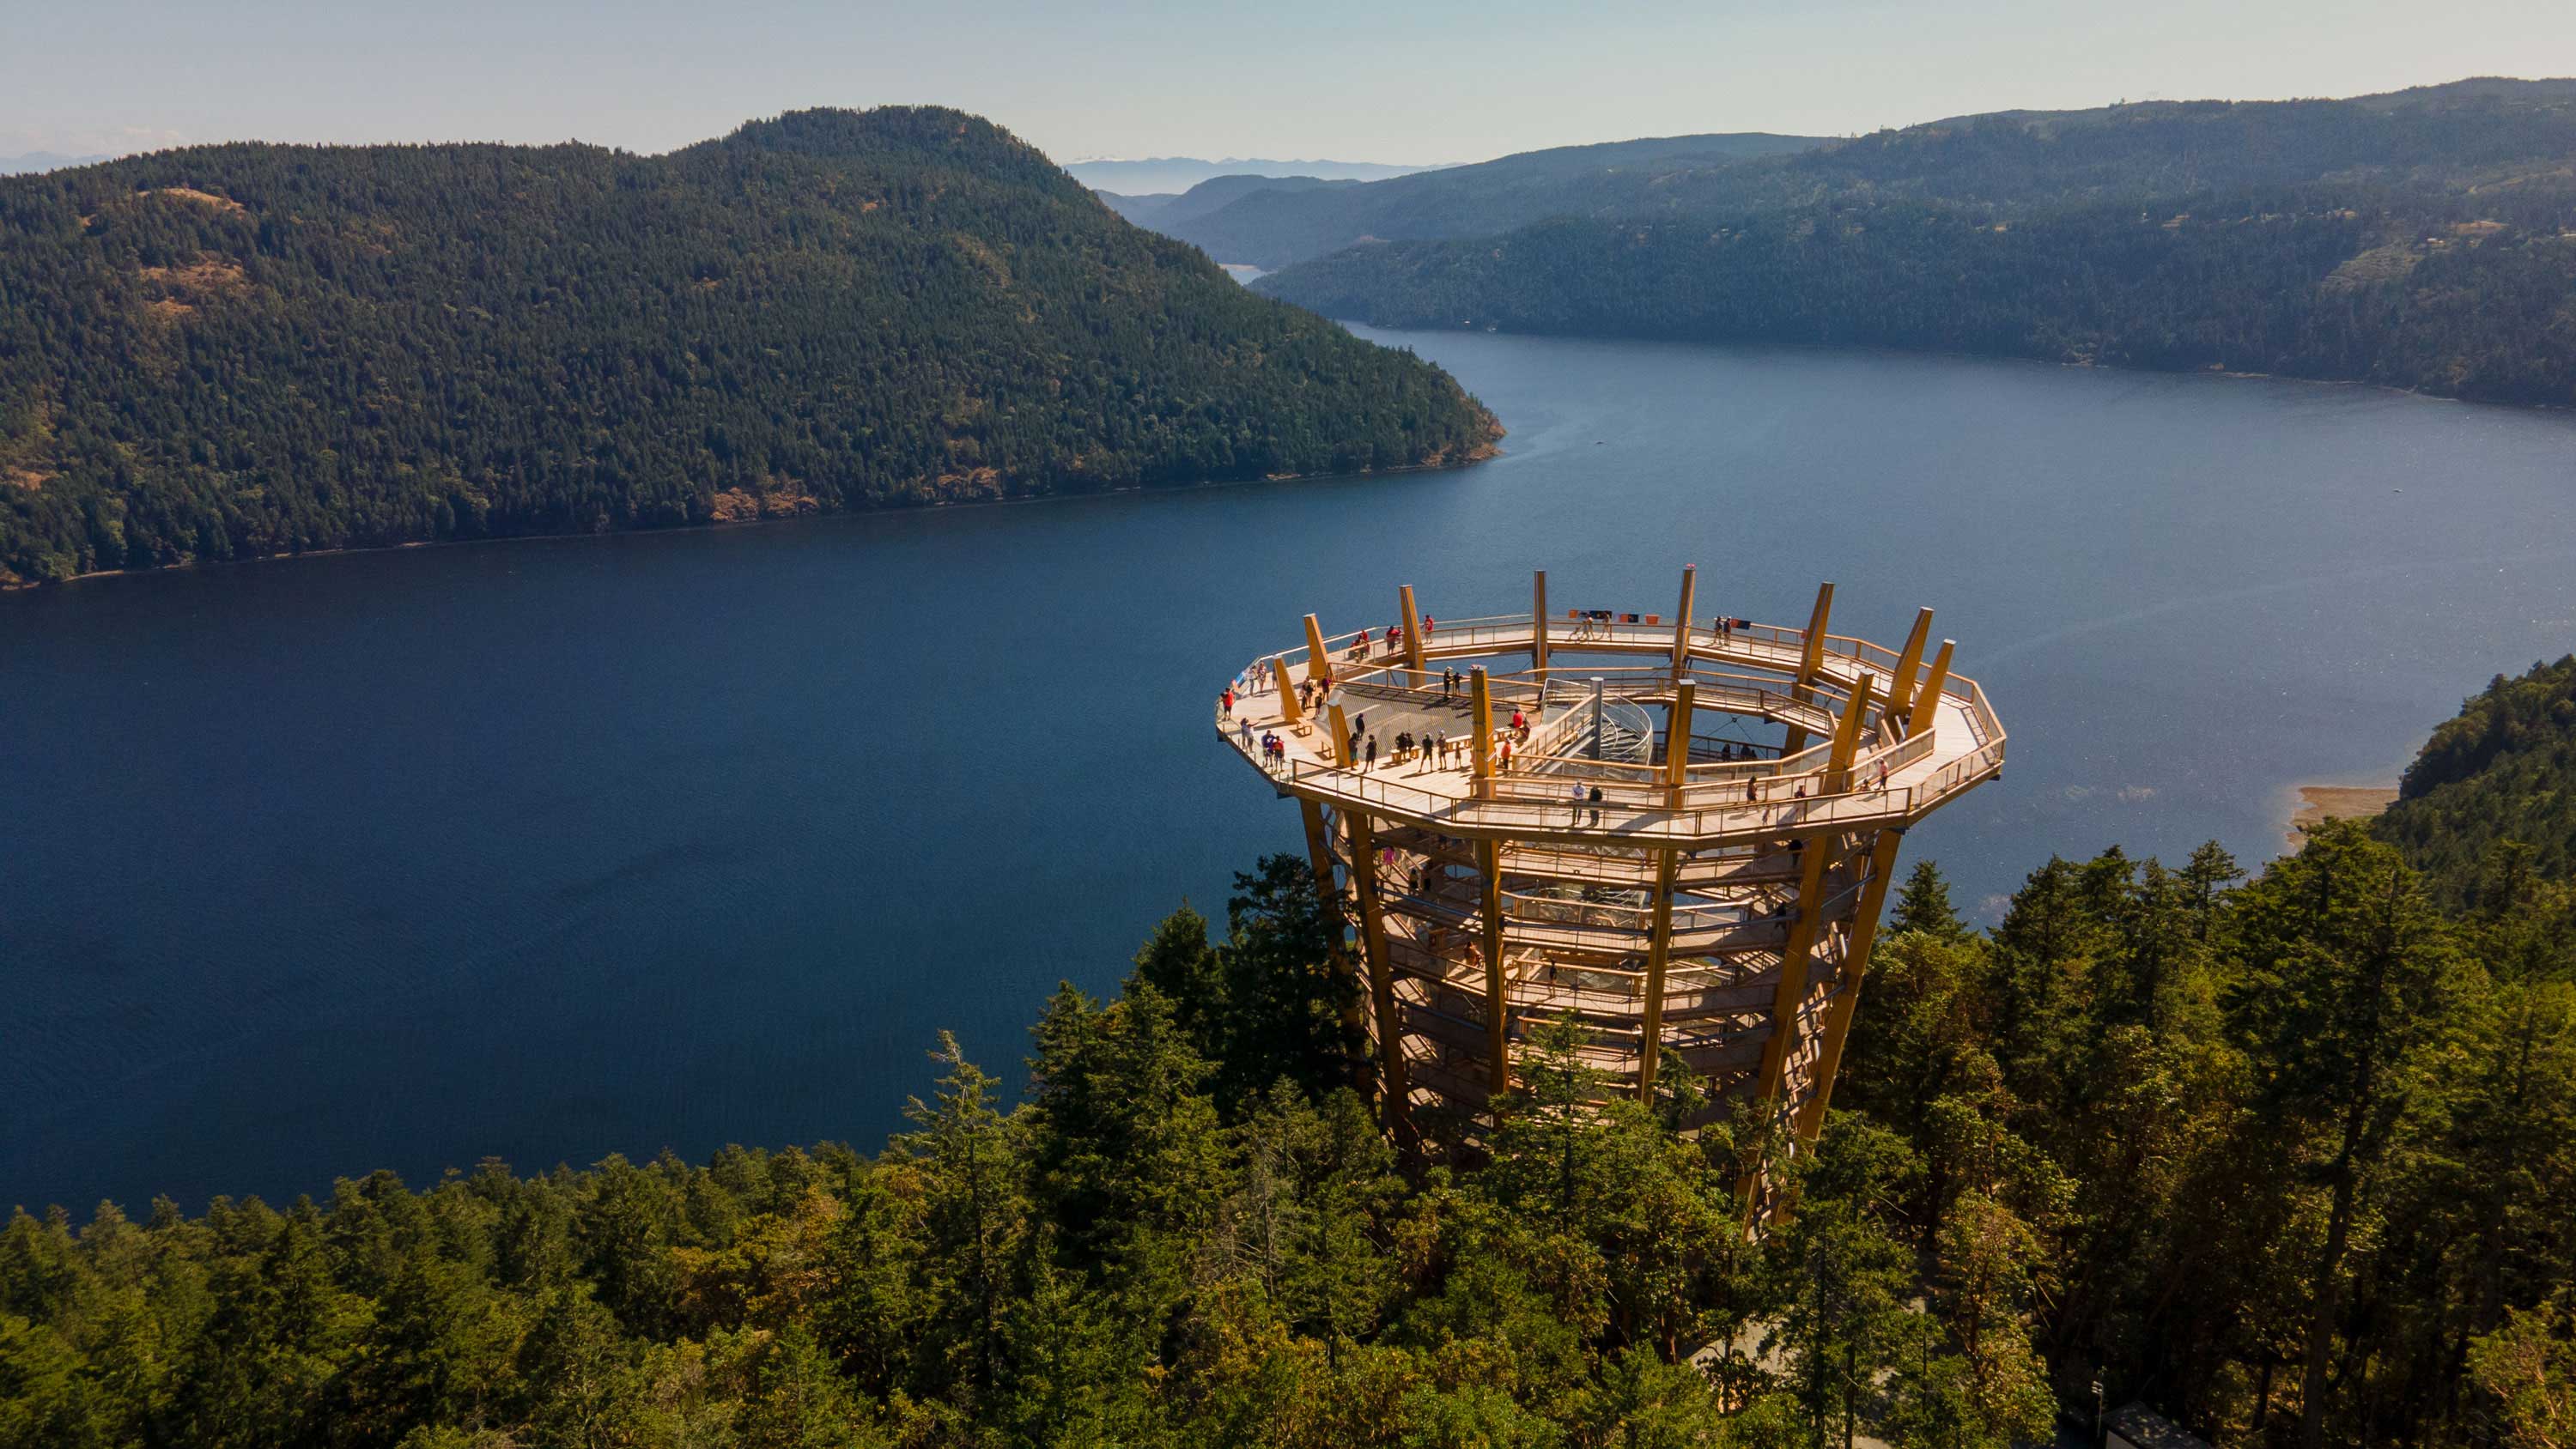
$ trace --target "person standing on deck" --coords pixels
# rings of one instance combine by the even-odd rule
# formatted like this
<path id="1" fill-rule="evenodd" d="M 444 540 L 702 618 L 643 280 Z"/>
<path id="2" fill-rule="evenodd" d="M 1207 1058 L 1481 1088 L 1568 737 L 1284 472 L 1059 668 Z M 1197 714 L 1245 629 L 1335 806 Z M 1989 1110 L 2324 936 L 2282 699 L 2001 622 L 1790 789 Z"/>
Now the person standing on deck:
<path id="1" fill-rule="evenodd" d="M 1585 794 L 1583 786 L 1578 782 L 1569 784 L 1569 798 L 1571 802 L 1572 817 L 1569 823 L 1573 825 L 1581 825 L 1584 808 Z"/>
<path id="2" fill-rule="evenodd" d="M 1603 790 L 1596 784 L 1589 789 L 1589 800 L 1591 808 L 1590 823 L 1596 827 L 1600 824 L 1601 814 L 1600 807 L 1604 798 Z"/>
<path id="3" fill-rule="evenodd" d="M 1364 769 L 1373 771 L 1378 752 L 1378 745 L 1375 735 L 1369 735 L 1366 740 Z"/>

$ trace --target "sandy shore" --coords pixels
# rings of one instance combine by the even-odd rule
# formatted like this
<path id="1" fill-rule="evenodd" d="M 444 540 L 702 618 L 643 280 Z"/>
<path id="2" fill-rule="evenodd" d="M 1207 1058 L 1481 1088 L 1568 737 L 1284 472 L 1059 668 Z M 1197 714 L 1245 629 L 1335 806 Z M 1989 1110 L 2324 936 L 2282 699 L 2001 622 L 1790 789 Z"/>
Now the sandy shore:
<path id="1" fill-rule="evenodd" d="M 2285 837 L 2286 847 L 2294 852 L 2304 844 L 2302 830 L 2331 818 L 2367 819 L 2381 813 L 2398 797 L 2398 785 L 2354 786 L 2301 785 L 2297 790 L 2298 803 L 2291 815 Z"/>

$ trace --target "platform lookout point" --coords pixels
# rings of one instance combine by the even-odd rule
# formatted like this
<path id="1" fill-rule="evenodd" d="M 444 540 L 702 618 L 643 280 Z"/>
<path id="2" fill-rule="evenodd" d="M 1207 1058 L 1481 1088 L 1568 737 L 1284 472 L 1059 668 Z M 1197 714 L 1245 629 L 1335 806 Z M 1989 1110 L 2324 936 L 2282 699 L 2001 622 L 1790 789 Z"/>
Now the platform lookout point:
<path id="1" fill-rule="evenodd" d="M 1391 628 L 1328 636 L 1308 614 L 1302 644 L 1253 662 L 1242 694 L 1216 716 L 1220 736 L 1300 807 L 1319 888 L 1346 906 L 1357 933 L 1350 950 L 1384 1106 L 1400 1131 L 1471 1135 L 1503 1089 L 1527 1027 L 1571 1012 L 1586 1031 L 1588 1057 L 1620 1092 L 1648 1091 L 1678 1061 L 1709 1088 L 1713 1111 L 1762 1102 L 1803 1139 L 1820 1129 L 1905 829 L 2002 769 L 2006 734 L 1980 687 L 1952 670 L 1953 641 L 1931 641 L 1931 610 L 1920 610 L 1900 650 L 1828 632 L 1834 585 L 1823 585 L 1804 630 L 1694 614 L 1694 573 L 1685 569 L 1674 614 L 1550 608 L 1543 571 L 1526 615 L 1431 620 L 1404 586 Z"/>

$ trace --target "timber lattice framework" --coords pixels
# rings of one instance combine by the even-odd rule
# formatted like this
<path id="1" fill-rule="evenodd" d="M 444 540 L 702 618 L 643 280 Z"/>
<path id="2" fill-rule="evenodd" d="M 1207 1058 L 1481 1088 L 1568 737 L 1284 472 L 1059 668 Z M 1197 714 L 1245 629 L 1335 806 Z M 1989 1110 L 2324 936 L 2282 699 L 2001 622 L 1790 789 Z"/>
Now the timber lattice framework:
<path id="1" fill-rule="evenodd" d="M 1406 585 L 1394 628 L 1331 636 L 1308 614 L 1303 646 L 1257 660 L 1244 677 L 1262 682 L 1217 715 L 1219 734 L 1299 805 L 1319 885 L 1355 924 L 1360 1011 L 1391 1126 L 1407 1137 L 1472 1138 L 1509 1082 L 1513 1052 L 1531 1024 L 1569 1014 L 1585 1029 L 1584 1056 L 1619 1093 L 1647 1093 L 1676 1060 L 1703 1081 L 1711 1115 L 1751 1102 L 1769 1104 L 1780 1126 L 1809 1141 L 1820 1131 L 1904 830 L 2002 769 L 2006 734 L 1980 687 L 1952 670 L 1953 640 L 1930 645 L 1931 609 L 1920 610 L 1900 650 L 1827 632 L 1834 585 L 1822 585 L 1806 629 L 1693 618 L 1694 572 L 1685 568 L 1674 616 L 1577 610 L 1552 618 L 1541 571 L 1529 614 L 1424 623 Z"/>

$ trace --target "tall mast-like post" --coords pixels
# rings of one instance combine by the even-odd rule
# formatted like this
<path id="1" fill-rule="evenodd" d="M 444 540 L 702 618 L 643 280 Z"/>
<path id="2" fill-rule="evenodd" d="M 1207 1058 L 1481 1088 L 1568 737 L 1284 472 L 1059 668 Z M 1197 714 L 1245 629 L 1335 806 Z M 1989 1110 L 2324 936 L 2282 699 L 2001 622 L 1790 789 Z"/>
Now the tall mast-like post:
<path id="1" fill-rule="evenodd" d="M 1423 641 L 1421 635 L 1420 618 L 1412 585 L 1402 585 L 1399 589 L 1400 626 L 1403 632 L 1407 664 L 1414 677 L 1409 682 L 1418 686 L 1424 666 Z"/>
<path id="2" fill-rule="evenodd" d="M 1925 730 L 1936 728 L 1940 700 L 1948 678 L 1955 641 L 1945 639 L 1940 646 L 1919 693 L 1911 703 L 1908 713 L 1906 733 L 1910 739 Z"/>
<path id="3" fill-rule="evenodd" d="M 1688 671 L 1690 634 L 1695 592 L 1695 565 L 1686 565 L 1683 569 L 1678 610 L 1675 625 L 1671 662 L 1671 677 L 1678 682 Z"/>
<path id="4" fill-rule="evenodd" d="M 1549 625 L 1547 601 L 1547 577 L 1545 569 L 1533 570 L 1532 652 L 1533 672 L 1543 693 L 1547 681 L 1549 642 Z"/>
<path id="5" fill-rule="evenodd" d="M 1928 639 L 1933 612 L 1928 606 L 1919 610 L 1889 684 L 1887 704 L 1882 717 L 1898 728 L 1904 727 L 1918 668 Z"/>
<path id="6" fill-rule="evenodd" d="M 1820 586 L 1802 646 L 1801 661 L 1793 680 L 1792 697 L 1801 703 L 1810 703 L 1813 699 L 1812 685 L 1820 668 L 1829 622 L 1834 586 L 1829 580 Z M 1806 748 L 1807 738 L 1803 728 L 1793 725 L 1788 727 L 1782 752 L 1784 756 L 1797 754 Z"/>
<path id="7" fill-rule="evenodd" d="M 1491 798 L 1494 770 L 1494 754 L 1492 736 L 1492 715 L 1487 672 L 1482 666 L 1475 666 L 1470 674 L 1472 769 L 1473 790 L 1477 798 Z"/>

